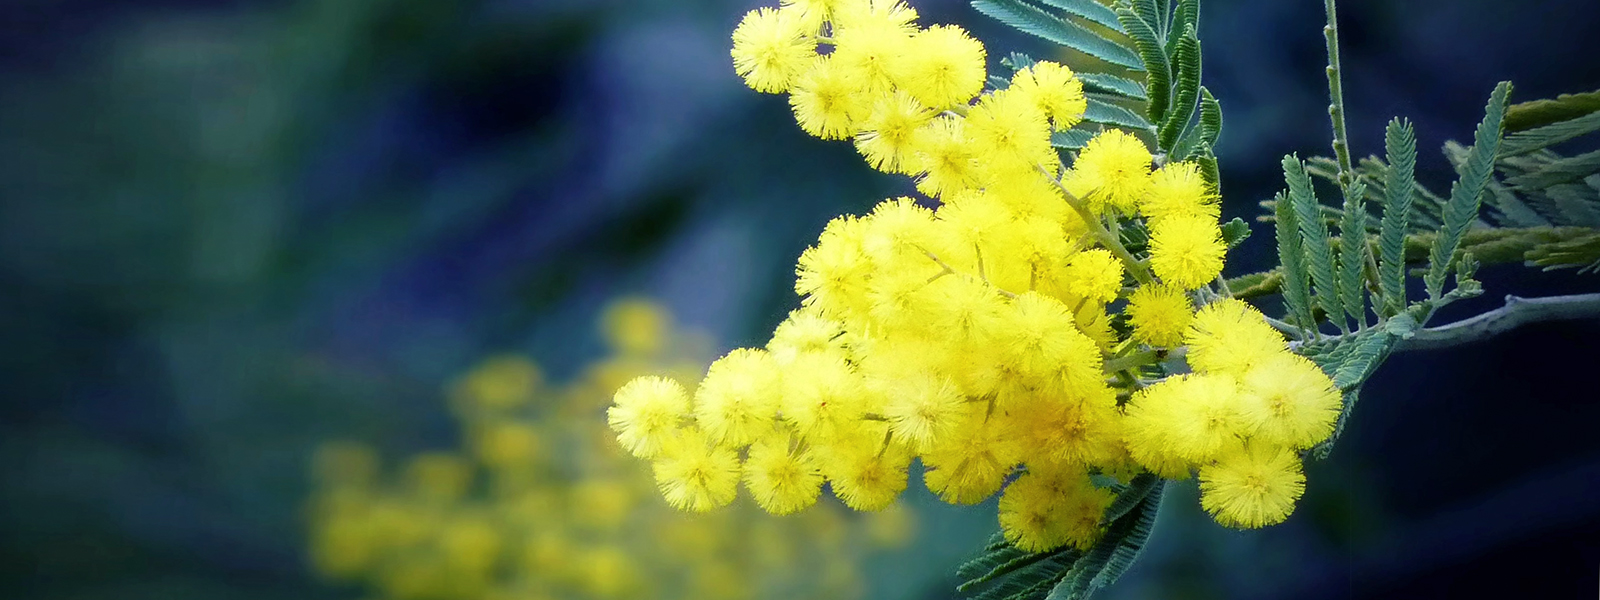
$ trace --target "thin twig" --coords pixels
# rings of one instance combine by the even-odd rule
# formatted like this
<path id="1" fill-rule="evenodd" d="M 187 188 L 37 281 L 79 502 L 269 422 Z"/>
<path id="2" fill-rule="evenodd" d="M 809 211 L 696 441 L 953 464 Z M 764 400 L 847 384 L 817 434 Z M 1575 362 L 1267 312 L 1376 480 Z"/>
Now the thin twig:
<path id="1" fill-rule="evenodd" d="M 1325 9 L 1327 20 L 1324 32 L 1329 63 L 1326 70 L 1329 87 L 1330 103 L 1328 110 L 1333 130 L 1334 137 L 1332 145 L 1339 168 L 1338 178 L 1341 189 L 1348 189 L 1354 179 L 1345 119 L 1337 24 L 1336 0 L 1325 0 Z"/>
<path id="2" fill-rule="evenodd" d="M 1047 176 L 1058 188 L 1069 205 L 1077 212 L 1099 242 L 1124 263 L 1126 269 L 1142 284 L 1152 284 L 1152 278 L 1147 267 L 1130 253 L 1122 244 L 1119 239 L 1108 230 L 1096 215 L 1091 212 L 1084 201 L 1070 192 L 1058 178 L 1050 175 L 1048 171 L 1040 166 L 1039 171 Z"/>
<path id="3" fill-rule="evenodd" d="M 1512 295 L 1506 296 L 1504 307 L 1450 324 L 1424 329 L 1398 344 L 1397 350 L 1427 350 L 1447 348 L 1484 340 L 1524 325 L 1537 322 L 1591 318 L 1600 318 L 1600 293 L 1535 298 L 1524 298 Z"/>

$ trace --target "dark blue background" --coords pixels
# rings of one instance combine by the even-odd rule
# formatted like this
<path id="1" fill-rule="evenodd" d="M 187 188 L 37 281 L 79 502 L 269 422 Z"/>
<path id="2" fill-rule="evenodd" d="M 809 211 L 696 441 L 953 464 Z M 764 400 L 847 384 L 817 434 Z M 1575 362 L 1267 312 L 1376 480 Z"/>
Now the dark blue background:
<path id="1" fill-rule="evenodd" d="M 869 171 L 848 145 L 807 139 L 793 124 L 784 100 L 747 91 L 729 68 L 728 33 L 753 2 L 345 0 L 320 2 L 16 0 L 0 5 L 0 433 L 0 598 L 291 598 L 352 596 L 314 581 L 303 565 L 300 511 L 307 454 L 317 440 L 357 436 L 399 453 L 454 443 L 437 394 L 443 381 L 489 351 L 529 352 L 559 378 L 601 352 L 590 326 L 603 301 L 622 293 L 649 293 L 729 346 L 757 343 L 793 304 L 792 261 L 833 214 L 863 209 L 907 184 Z M 1191 485 L 1173 491 L 1151 549 L 1114 597 L 1271 598 L 1528 595 L 1589 597 L 1600 581 L 1600 393 L 1591 381 L 1600 329 L 1594 321 L 1533 326 L 1481 346 L 1396 356 L 1373 379 L 1334 458 L 1309 467 L 1309 493 L 1290 524 L 1247 534 L 1219 528 L 1199 514 Z M 1417 122 L 1424 182 L 1444 190 L 1452 174 L 1436 148 L 1469 137 L 1495 81 L 1513 79 L 1517 101 L 1600 88 L 1600 4 L 1591 1 L 1369 0 L 1341 5 L 1350 132 L 1358 156 L 1380 152 L 1382 124 L 1397 114 Z M 1278 157 L 1328 153 L 1320 3 L 1309 0 L 1209 0 L 1203 19 L 1207 84 L 1223 102 L 1227 123 L 1220 148 L 1228 216 L 1252 217 L 1281 184 Z M 1445 319 L 1493 307 L 1502 293 L 1532 295 L 1600 290 L 1597 276 L 1531 273 L 1515 265 L 1487 270 L 1488 295 Z M 921 0 L 924 22 L 958 22 L 980 34 L 992 52 L 1042 48 L 989 22 L 959 1 Z M 947 561 L 972 549 L 992 520 L 992 502 L 955 526 L 927 526 L 949 540 L 926 558 Z M 1269 235 L 1259 233 L 1230 263 L 1238 273 L 1271 264 Z M 906 596 L 947 597 L 950 581 L 894 581 Z"/>

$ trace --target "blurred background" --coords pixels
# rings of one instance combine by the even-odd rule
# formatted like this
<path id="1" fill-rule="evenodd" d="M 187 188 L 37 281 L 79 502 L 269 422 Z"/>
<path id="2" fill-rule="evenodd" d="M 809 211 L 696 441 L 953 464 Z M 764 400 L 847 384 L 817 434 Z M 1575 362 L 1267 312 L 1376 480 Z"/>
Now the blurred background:
<path id="1" fill-rule="evenodd" d="M 806 138 L 781 98 L 748 91 L 731 71 L 728 34 L 753 1 L 403 0 L 8 0 L 0 5 L 0 462 L 0 598 L 381 598 L 372 588 L 328 581 L 312 567 L 313 455 L 330 440 L 358 440 L 390 467 L 411 456 L 465 447 L 450 387 L 491 357 L 513 355 L 537 364 L 542 382 L 584 382 L 616 349 L 597 324 L 614 298 L 645 297 L 699 341 L 697 357 L 760 343 L 793 306 L 792 263 L 828 219 L 909 189 L 907 181 L 870 172 L 849 145 Z M 1247 534 L 1217 527 L 1198 510 L 1192 483 L 1175 487 L 1146 556 L 1107 598 L 1330 598 L 1509 594 L 1589 597 L 1600 575 L 1600 393 L 1590 379 L 1600 325 L 1592 321 L 1531 326 L 1484 345 L 1395 356 L 1369 384 L 1345 438 L 1330 460 L 1308 466 L 1309 492 L 1289 524 Z M 1397 114 L 1417 122 L 1423 182 L 1444 190 L 1453 174 L 1437 149 L 1448 139 L 1467 140 L 1495 81 L 1513 79 L 1516 101 L 1600 89 L 1600 4 L 1585 0 L 1346 0 L 1341 6 L 1351 140 L 1358 156 L 1381 152 L 1382 124 Z M 1321 4 L 1308 0 L 1208 0 L 1203 17 L 1208 85 L 1223 102 L 1227 124 L 1219 147 L 1227 217 L 1253 218 L 1281 183 L 1280 156 L 1327 154 Z M 906 494 L 917 542 L 861 563 L 858 591 L 871 598 L 950 598 L 953 568 L 994 530 L 994 502 L 964 510 L 941 505 L 916 482 Z M 1488 295 L 1442 319 L 1495 307 L 1500 296 L 1600 291 L 1600 276 L 1532 273 L 1515 266 L 1485 270 Z M 992 57 L 1016 49 L 1045 53 L 954 0 L 918 0 L 924 23 L 962 23 L 987 42 Z M 1272 264 L 1268 229 L 1257 223 L 1257 235 L 1230 259 L 1230 273 Z"/>

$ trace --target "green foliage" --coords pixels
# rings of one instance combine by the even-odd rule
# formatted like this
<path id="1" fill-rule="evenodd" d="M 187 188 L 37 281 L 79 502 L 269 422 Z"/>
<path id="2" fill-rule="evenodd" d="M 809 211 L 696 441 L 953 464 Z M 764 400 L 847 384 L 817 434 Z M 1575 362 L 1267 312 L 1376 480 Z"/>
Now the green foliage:
<path id="1" fill-rule="evenodd" d="M 1135 70 L 1143 69 L 1138 55 L 1128 48 L 1066 18 L 1056 16 L 1024 0 L 972 0 L 971 5 L 981 13 L 996 19 L 1009 26 L 1059 45 L 1077 50 L 1112 64 Z"/>
<path id="2" fill-rule="evenodd" d="M 1337 273 L 1334 267 L 1334 252 L 1326 224 L 1323 219 L 1310 177 L 1306 172 L 1303 164 L 1296 156 L 1286 156 L 1282 164 L 1289 190 L 1289 200 L 1294 212 L 1305 257 L 1305 264 L 1312 283 L 1310 295 L 1325 314 L 1333 318 L 1341 331 L 1347 329 L 1341 316 L 1345 312 L 1339 292 Z"/>
<path id="3" fill-rule="evenodd" d="M 1148 101 L 1147 93 L 1143 85 L 1135 81 L 1117 76 L 1101 73 L 1080 72 L 1075 74 L 1083 83 L 1087 92 L 1110 94 L 1138 101 Z"/>
<path id="4" fill-rule="evenodd" d="M 1127 32 L 1142 61 L 1146 75 L 1146 87 L 1148 98 L 1146 114 L 1152 122 L 1162 122 L 1166 114 L 1171 95 L 1171 83 L 1172 79 L 1171 64 L 1158 36 L 1156 25 L 1142 17 L 1135 9 L 1124 6 L 1116 10 L 1119 21 Z"/>
<path id="5" fill-rule="evenodd" d="M 1076 16 L 1109 28 L 1119 33 L 1124 32 L 1113 10 L 1109 7 L 1095 0 L 1041 0 L 1044 4 L 1064 10 Z"/>
<path id="6" fill-rule="evenodd" d="M 1345 200 L 1340 228 L 1339 269 L 1339 292 L 1346 314 L 1360 327 L 1366 327 L 1364 270 L 1371 256 L 1366 234 L 1367 211 L 1364 205 L 1365 184 L 1357 180 L 1344 194 Z"/>
<path id="7" fill-rule="evenodd" d="M 1430 254 L 1430 267 L 1424 279 L 1430 298 L 1437 300 L 1442 297 L 1444 281 L 1462 236 L 1470 223 L 1477 218 L 1482 196 L 1488 184 L 1499 153 L 1499 145 L 1506 102 L 1511 90 L 1510 82 L 1503 82 L 1496 87 L 1486 108 L 1486 114 L 1475 132 L 1474 145 L 1465 161 L 1459 169 L 1460 177 L 1452 186 L 1450 198 L 1444 209 L 1444 222 Z"/>
<path id="8" fill-rule="evenodd" d="M 972 598 L 976 600 L 1057 600 L 1082 599 L 1115 582 L 1135 561 L 1146 543 L 1155 523 L 1165 484 L 1164 480 L 1152 474 L 1141 474 L 1121 488 L 1106 514 L 1107 527 L 1103 536 L 1085 552 L 1071 547 L 1039 553 L 1024 552 L 1006 543 L 998 534 L 982 555 L 964 564 L 956 573 L 961 582 L 957 590 L 965 593 L 988 584 L 994 584 Z"/>
<path id="9" fill-rule="evenodd" d="M 1506 132 L 1519 132 L 1540 127 L 1561 121 L 1570 120 L 1589 113 L 1600 112 L 1600 90 L 1579 94 L 1563 94 L 1554 99 L 1543 99 L 1522 103 L 1508 107 L 1504 124 Z"/>
<path id="10" fill-rule="evenodd" d="M 1087 99 L 1088 105 L 1083 118 L 1086 121 L 1148 131 L 1154 128 L 1152 124 L 1136 113 L 1126 108 L 1091 97 Z"/>
<path id="11" fill-rule="evenodd" d="M 1165 150 L 1170 150 L 1176 146 L 1179 136 L 1192 120 L 1199 97 L 1201 70 L 1201 51 L 1196 31 L 1190 25 L 1178 39 L 1173 57 L 1177 65 L 1176 91 L 1173 97 L 1173 103 L 1161 126 L 1159 139 L 1160 147 Z"/>
<path id="12" fill-rule="evenodd" d="M 1388 167 L 1384 188 L 1383 209 L 1379 249 L 1380 256 L 1379 267 L 1380 290 L 1384 301 L 1380 315 L 1391 316 L 1399 313 L 1406 305 L 1405 274 L 1404 237 L 1408 227 L 1415 182 L 1416 149 L 1413 128 L 1409 122 L 1397 118 L 1391 121 L 1386 130 L 1385 142 Z"/>
<path id="13" fill-rule="evenodd" d="M 1309 276 L 1307 271 L 1303 237 L 1299 232 L 1299 223 L 1291 203 L 1280 193 L 1275 204 L 1276 216 L 1276 234 L 1280 268 L 1283 274 L 1282 293 L 1285 305 L 1292 320 L 1302 327 L 1309 328 L 1314 327 L 1315 321 L 1311 309 Z"/>
<path id="14" fill-rule="evenodd" d="M 1222 236 L 1223 239 L 1229 249 L 1235 248 L 1244 242 L 1251 234 L 1248 223 L 1237 217 L 1221 226 Z"/>
<path id="15" fill-rule="evenodd" d="M 1594 112 L 1534 129 L 1521 131 L 1507 136 L 1502 152 L 1502 156 L 1517 156 L 1537 151 L 1600 130 L 1600 107 Z"/>

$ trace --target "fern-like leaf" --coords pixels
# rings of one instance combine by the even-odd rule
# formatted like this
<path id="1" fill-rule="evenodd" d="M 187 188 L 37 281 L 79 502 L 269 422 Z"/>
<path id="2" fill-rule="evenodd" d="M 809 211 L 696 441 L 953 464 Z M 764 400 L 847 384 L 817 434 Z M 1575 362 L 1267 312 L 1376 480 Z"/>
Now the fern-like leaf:
<path id="1" fill-rule="evenodd" d="M 1223 123 L 1223 117 L 1219 101 L 1214 97 L 1208 89 L 1203 86 L 1201 88 L 1200 122 L 1201 138 L 1212 147 L 1216 146 Z"/>
<path id="2" fill-rule="evenodd" d="M 1085 121 L 1112 125 L 1132 129 L 1153 130 L 1154 126 L 1136 113 L 1126 108 L 1091 97 L 1087 99 L 1087 109 L 1083 117 Z"/>
<path id="3" fill-rule="evenodd" d="M 1313 296 L 1326 315 L 1342 330 L 1347 329 L 1341 316 L 1344 312 L 1338 286 L 1329 232 L 1321 215 L 1320 204 L 1316 198 L 1312 182 L 1301 161 L 1295 156 L 1286 156 L 1282 164 L 1289 190 L 1289 196 L 1303 240 L 1307 266 L 1313 283 Z"/>
<path id="4" fill-rule="evenodd" d="M 1370 249 L 1367 242 L 1367 212 L 1364 202 L 1366 191 L 1364 182 L 1357 181 L 1346 191 L 1342 220 L 1340 224 L 1339 279 L 1341 299 L 1347 315 L 1361 327 L 1366 326 L 1364 270 L 1369 258 Z"/>
<path id="5" fill-rule="evenodd" d="M 1052 557 L 1019 570 L 992 587 L 975 596 L 972 600 L 1040 600 L 1066 576 L 1069 570 L 1069 565 L 1058 562 Z"/>
<path id="6" fill-rule="evenodd" d="M 1397 314 L 1406 307 L 1404 240 L 1409 224 L 1409 219 L 1414 191 L 1416 155 L 1414 131 L 1410 123 L 1397 118 L 1391 121 L 1387 127 L 1385 141 L 1388 167 L 1384 187 L 1385 191 L 1379 248 L 1380 253 L 1379 270 L 1380 289 L 1384 300 L 1382 314 L 1387 317 Z"/>
<path id="7" fill-rule="evenodd" d="M 1290 317 L 1303 327 L 1312 328 L 1315 323 L 1310 303 L 1310 283 L 1305 263 L 1304 240 L 1299 228 L 1298 221 L 1291 202 L 1280 191 L 1275 202 L 1276 221 L 1275 225 L 1279 259 L 1283 272 L 1282 295 Z"/>
<path id="8" fill-rule="evenodd" d="M 1144 68 L 1139 56 L 1132 50 L 1068 20 L 1055 16 L 1024 0 L 972 0 L 971 5 L 980 12 L 1009 26 L 1059 45 L 1074 49 L 1113 64 L 1136 70 Z"/>
<path id="9" fill-rule="evenodd" d="M 1504 126 L 1507 133 L 1524 131 L 1576 118 L 1583 115 L 1600 111 L 1600 90 L 1592 92 L 1576 94 L 1563 94 L 1554 99 L 1543 99 L 1516 104 L 1507 108 Z"/>
<path id="10" fill-rule="evenodd" d="M 1050 560 L 1065 564 L 1076 560 L 1081 552 L 1071 548 L 1049 552 L 1031 553 L 1018 550 L 1013 554 L 1004 554 L 996 553 L 989 556 L 997 558 L 1004 556 L 1005 560 L 991 560 L 981 563 L 989 567 L 985 571 L 975 574 L 976 569 L 967 569 L 975 563 L 969 561 L 958 574 L 958 578 L 967 579 L 957 587 L 957 591 L 963 593 L 981 585 L 1008 575 L 1046 560 Z"/>
<path id="11" fill-rule="evenodd" d="M 1174 59 L 1177 65 L 1177 84 L 1172 106 L 1161 125 L 1159 140 L 1161 149 L 1170 150 L 1174 148 L 1180 135 L 1189 124 L 1193 117 L 1199 97 L 1201 73 L 1201 53 L 1200 44 L 1194 29 L 1191 27 L 1183 32 L 1177 44 Z"/>
<path id="12" fill-rule="evenodd" d="M 1120 33 L 1125 33 L 1113 9 L 1095 0 L 1041 0 L 1044 4 L 1067 11 L 1067 12 Z"/>
<path id="13" fill-rule="evenodd" d="M 1148 98 L 1146 113 L 1151 122 L 1161 122 L 1165 116 L 1171 99 L 1171 85 L 1172 69 L 1167 55 L 1160 42 L 1155 26 L 1141 17 L 1135 10 L 1125 7 L 1117 8 L 1117 14 L 1139 54 L 1146 73 L 1146 87 Z"/>
<path id="14" fill-rule="evenodd" d="M 1508 135 L 1505 140 L 1501 155 L 1505 157 L 1523 155 L 1539 150 L 1600 130 L 1600 107 L 1595 112 L 1545 126 Z"/>
<path id="15" fill-rule="evenodd" d="M 1514 177 L 1506 179 L 1505 184 L 1515 189 L 1528 189 L 1537 190 L 1582 180 L 1600 172 L 1600 149 L 1580 155 L 1558 159 L 1548 163 L 1538 170 Z"/>
<path id="16" fill-rule="evenodd" d="M 1148 100 L 1145 88 L 1137 82 L 1129 79 L 1101 73 L 1077 72 L 1076 76 L 1084 85 L 1086 91 L 1113 94 L 1131 99 L 1143 101 Z"/>
<path id="17" fill-rule="evenodd" d="M 1166 41 L 1166 48 L 1169 55 L 1175 55 L 1179 36 L 1191 26 L 1197 33 L 1199 28 L 1199 0 L 1178 0 L 1177 4 L 1174 6 Z"/>
<path id="18" fill-rule="evenodd" d="M 1450 197 L 1444 208 L 1443 224 L 1430 253 L 1430 265 L 1424 280 L 1430 298 L 1437 300 L 1442 298 L 1444 283 L 1459 243 L 1467 228 L 1477 217 L 1481 203 L 1481 198 L 1490 179 L 1498 156 L 1506 102 L 1511 90 L 1510 82 L 1501 82 L 1494 90 L 1486 108 L 1486 115 L 1475 131 L 1474 145 L 1461 165 L 1459 179 L 1452 185 Z"/>
<path id="19" fill-rule="evenodd" d="M 1051 143 L 1053 147 L 1072 150 L 1080 149 L 1086 146 L 1091 139 L 1094 133 L 1081 128 L 1075 128 L 1064 131 L 1051 133 Z"/>
<path id="20" fill-rule="evenodd" d="M 1202 141 L 1196 149 L 1189 157 L 1197 163 L 1203 179 L 1207 184 L 1211 192 L 1217 196 L 1221 196 L 1220 181 L 1220 175 L 1217 160 L 1214 154 L 1210 143 Z"/>

